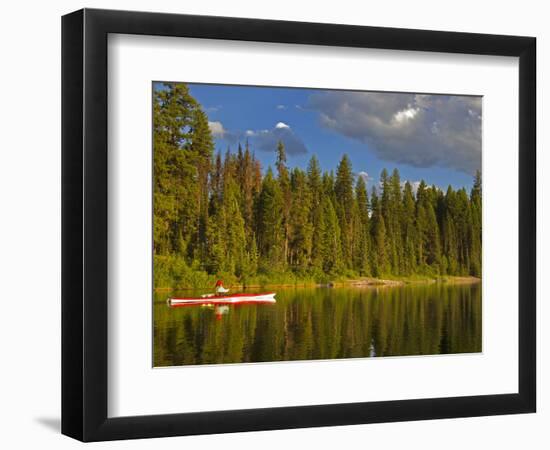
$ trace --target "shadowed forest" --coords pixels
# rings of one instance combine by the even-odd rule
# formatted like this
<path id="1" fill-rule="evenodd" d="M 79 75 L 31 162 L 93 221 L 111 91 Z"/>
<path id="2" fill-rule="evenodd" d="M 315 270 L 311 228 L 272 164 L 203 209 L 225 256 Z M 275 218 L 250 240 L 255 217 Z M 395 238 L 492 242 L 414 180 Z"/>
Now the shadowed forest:
<path id="1" fill-rule="evenodd" d="M 369 190 L 364 178 L 354 173 L 352 161 L 345 153 L 334 170 L 322 170 L 316 156 L 312 155 L 306 170 L 289 167 L 283 142 L 273 149 L 277 156 L 275 167 L 262 167 L 248 143 L 224 154 L 216 153 L 207 115 L 184 83 L 167 83 L 153 90 L 153 169 L 154 283 L 156 288 L 201 288 L 212 285 L 217 277 L 229 284 L 253 285 L 284 284 L 299 282 L 325 283 L 331 280 L 362 277 L 395 277 L 461 275 L 481 276 L 482 197 L 481 176 L 477 173 L 471 190 L 448 188 L 444 190 L 421 181 L 415 188 L 409 181 L 403 182 L 397 169 L 381 172 L 379 182 Z"/>

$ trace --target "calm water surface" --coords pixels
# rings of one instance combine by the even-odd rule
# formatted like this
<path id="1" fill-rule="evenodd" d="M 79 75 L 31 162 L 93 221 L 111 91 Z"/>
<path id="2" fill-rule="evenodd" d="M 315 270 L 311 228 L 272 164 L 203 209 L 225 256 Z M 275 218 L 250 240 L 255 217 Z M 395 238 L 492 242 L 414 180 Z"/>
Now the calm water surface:
<path id="1" fill-rule="evenodd" d="M 397 287 L 365 288 L 297 288 L 275 289 L 277 302 L 273 304 L 171 308 L 165 303 L 168 296 L 188 296 L 204 292 L 156 293 L 154 307 L 154 366 L 161 366 L 324 359 L 482 352 L 482 326 L 481 283 L 455 285 L 443 284 Z"/>

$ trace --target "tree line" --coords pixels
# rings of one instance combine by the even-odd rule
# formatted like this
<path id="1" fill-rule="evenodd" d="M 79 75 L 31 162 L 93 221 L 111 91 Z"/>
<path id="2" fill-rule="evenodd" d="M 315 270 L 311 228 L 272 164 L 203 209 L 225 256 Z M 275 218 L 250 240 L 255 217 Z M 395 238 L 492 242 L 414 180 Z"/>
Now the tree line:
<path id="1" fill-rule="evenodd" d="M 284 144 L 279 141 L 275 166 L 263 171 L 248 143 L 238 146 L 237 152 L 214 153 L 214 143 L 208 124 L 209 119 L 184 83 L 168 83 L 153 91 L 154 165 L 153 207 L 155 287 L 198 285 L 215 275 L 246 284 L 261 277 L 266 281 L 286 276 L 321 281 L 332 277 L 438 275 L 481 275 L 481 175 L 477 173 L 471 190 L 447 188 L 446 192 L 422 182 L 414 189 L 410 182 L 402 182 L 398 169 L 382 170 L 379 183 L 368 192 L 364 177 L 354 175 L 351 159 L 344 153 L 335 171 L 322 171 L 318 159 L 313 154 L 306 169 L 288 167 Z"/>

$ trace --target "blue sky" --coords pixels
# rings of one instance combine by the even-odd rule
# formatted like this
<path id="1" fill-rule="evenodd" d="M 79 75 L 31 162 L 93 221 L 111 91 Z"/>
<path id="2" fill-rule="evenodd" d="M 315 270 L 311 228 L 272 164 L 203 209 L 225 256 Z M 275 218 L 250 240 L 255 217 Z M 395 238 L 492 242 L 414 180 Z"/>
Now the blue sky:
<path id="1" fill-rule="evenodd" d="M 211 129 L 215 138 L 216 149 L 225 152 L 228 146 L 234 151 L 248 139 L 264 170 L 275 162 L 277 141 L 282 140 L 287 148 L 288 166 L 305 168 L 312 154 L 316 154 L 323 170 L 335 170 L 343 154 L 347 152 L 352 162 L 354 172 L 368 178 L 370 187 L 377 182 L 381 170 L 385 167 L 390 171 L 397 166 L 403 180 L 418 181 L 423 179 L 429 184 L 435 184 L 443 188 L 450 184 L 454 187 L 471 187 L 473 174 L 481 167 L 481 97 L 476 97 L 396 93 L 366 92 L 197 84 L 189 84 L 191 95 L 200 102 L 208 116 Z"/>

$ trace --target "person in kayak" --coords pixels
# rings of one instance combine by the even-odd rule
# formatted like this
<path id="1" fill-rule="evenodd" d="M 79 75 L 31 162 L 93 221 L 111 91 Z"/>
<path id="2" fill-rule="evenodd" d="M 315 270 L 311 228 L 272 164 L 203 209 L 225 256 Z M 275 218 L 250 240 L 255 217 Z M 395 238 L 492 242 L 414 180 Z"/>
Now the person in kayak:
<path id="1" fill-rule="evenodd" d="M 215 287 L 216 296 L 217 295 L 222 295 L 230 291 L 229 290 L 225 288 L 224 289 L 222 280 L 217 280 Z"/>

